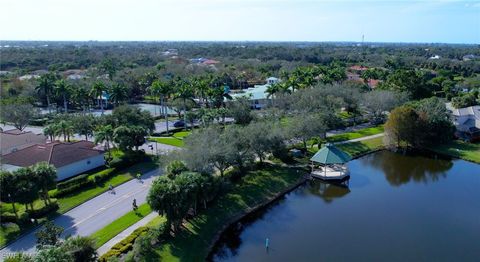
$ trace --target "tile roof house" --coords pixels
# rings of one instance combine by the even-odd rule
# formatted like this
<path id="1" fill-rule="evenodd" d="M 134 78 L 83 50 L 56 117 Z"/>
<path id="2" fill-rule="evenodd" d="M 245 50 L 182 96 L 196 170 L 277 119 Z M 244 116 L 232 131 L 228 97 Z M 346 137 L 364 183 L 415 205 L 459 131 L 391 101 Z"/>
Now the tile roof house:
<path id="1" fill-rule="evenodd" d="M 51 143 L 36 144 L 3 156 L 1 161 L 2 165 L 2 169 L 10 170 L 12 171 L 21 167 L 27 167 L 35 164 L 39 162 L 46 162 L 56 167 L 57 171 L 57 180 L 63 180 L 104 165 L 105 163 L 104 156 L 104 152 L 94 148 L 94 143 L 87 141 L 78 141 L 80 142 L 68 143 L 55 142 Z"/>
<path id="2" fill-rule="evenodd" d="M 35 134 L 32 132 L 24 132 L 17 129 L 14 129 L 0 132 L 0 140 L 1 156 L 30 146 L 36 144 L 41 143 L 45 143 L 47 138 L 42 134 Z"/>

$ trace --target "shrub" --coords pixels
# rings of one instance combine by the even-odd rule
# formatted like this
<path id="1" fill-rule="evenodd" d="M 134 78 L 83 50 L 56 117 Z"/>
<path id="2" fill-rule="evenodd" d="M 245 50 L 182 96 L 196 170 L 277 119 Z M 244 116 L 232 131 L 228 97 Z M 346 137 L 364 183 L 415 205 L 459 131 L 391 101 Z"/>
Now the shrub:
<path id="1" fill-rule="evenodd" d="M 116 168 L 109 168 L 99 172 L 94 175 L 93 176 L 91 180 L 94 184 L 98 184 L 106 180 L 116 174 Z"/>
<path id="2" fill-rule="evenodd" d="M 149 229 L 150 228 L 143 226 L 145 227 L 140 227 L 135 230 L 127 237 L 122 240 L 118 243 L 113 246 L 110 250 L 99 258 L 99 262 L 104 262 L 109 261 L 110 258 L 119 256 L 120 255 L 126 253 L 131 250 L 136 239 L 140 236 L 146 233 Z"/>
<path id="3" fill-rule="evenodd" d="M 51 194 L 52 197 L 57 198 L 63 197 L 70 194 L 74 193 L 80 190 L 82 190 L 95 184 L 95 181 L 91 179 L 88 179 L 88 180 L 82 183 L 77 184 L 73 184 L 69 187 L 62 189 L 58 189 Z"/>
<path id="4" fill-rule="evenodd" d="M 57 189 L 63 189 L 68 188 L 74 185 L 85 183 L 88 181 L 89 175 L 90 174 L 84 174 L 77 176 L 62 182 L 57 183 Z"/>
<path id="5" fill-rule="evenodd" d="M 57 203 L 56 202 L 51 204 L 50 204 L 39 209 L 33 210 L 28 210 L 26 211 L 28 214 L 30 218 L 34 218 L 36 219 L 41 218 L 45 216 L 50 213 L 57 211 L 59 207 Z"/>
<path id="6" fill-rule="evenodd" d="M 10 222 L 15 223 L 17 222 L 17 219 L 14 214 L 10 213 L 5 213 L 7 212 L 0 214 L 0 220 L 2 223 L 6 223 Z"/>

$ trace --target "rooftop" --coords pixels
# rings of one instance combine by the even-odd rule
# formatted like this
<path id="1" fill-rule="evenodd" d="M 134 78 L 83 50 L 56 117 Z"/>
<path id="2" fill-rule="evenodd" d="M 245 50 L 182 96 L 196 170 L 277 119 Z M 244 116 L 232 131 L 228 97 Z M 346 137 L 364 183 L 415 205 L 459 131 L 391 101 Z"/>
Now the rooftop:
<path id="1" fill-rule="evenodd" d="M 87 141 L 78 141 L 80 142 L 68 143 L 63 143 L 57 142 L 42 144 L 36 144 L 28 147 L 3 156 L 2 159 L 2 164 L 6 164 L 11 165 L 25 167 L 33 165 L 39 162 L 47 162 L 58 168 L 64 166 L 77 162 L 81 160 L 95 156 L 104 153 L 100 150 L 94 149 L 94 143 Z"/>

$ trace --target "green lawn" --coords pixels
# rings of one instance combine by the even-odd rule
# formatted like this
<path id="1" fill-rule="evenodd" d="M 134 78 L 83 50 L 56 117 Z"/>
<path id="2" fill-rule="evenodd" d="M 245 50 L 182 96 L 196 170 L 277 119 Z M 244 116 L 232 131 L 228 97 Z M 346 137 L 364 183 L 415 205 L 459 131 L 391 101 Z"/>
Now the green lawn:
<path id="1" fill-rule="evenodd" d="M 384 147 L 383 141 L 383 137 L 378 137 L 376 138 L 370 139 L 357 142 L 354 142 L 337 145 L 338 148 L 348 153 L 353 157 L 372 151 L 379 149 Z"/>
<path id="2" fill-rule="evenodd" d="M 49 217 L 50 219 L 60 214 L 62 214 L 75 207 L 107 191 L 110 184 L 116 186 L 126 182 L 134 178 L 136 173 L 144 173 L 158 167 L 158 164 L 154 162 L 142 162 L 122 170 L 96 187 L 91 187 L 83 191 L 81 191 L 75 194 L 56 199 L 52 198 L 52 200 L 57 202 L 59 209 L 56 213 L 52 213 Z M 23 228 L 9 226 L 11 227 L 0 227 L 0 246 L 4 245 L 8 242 L 13 240 L 22 233 L 28 231 L 31 227 Z M 0 206 L 2 213 L 7 212 L 12 213 L 12 206 L 8 203 L 2 203 Z M 34 203 L 34 209 L 41 209 L 45 204 L 40 200 L 36 200 Z M 17 209 L 20 215 L 24 213 L 25 209 L 24 205 L 16 204 Z M 40 223 L 44 222 L 46 218 L 38 220 Z"/>
<path id="3" fill-rule="evenodd" d="M 379 126 L 362 129 L 354 132 L 349 132 L 332 136 L 327 138 L 328 143 L 329 142 L 334 142 L 345 141 L 358 138 L 379 134 L 384 132 L 383 124 Z"/>
<path id="4" fill-rule="evenodd" d="M 184 145 L 183 139 L 192 133 L 190 132 L 192 131 L 180 131 L 172 134 L 172 136 L 160 137 L 149 137 L 148 140 L 153 141 L 164 144 L 179 147 L 183 147 Z"/>
<path id="5" fill-rule="evenodd" d="M 176 138 L 182 139 L 190 135 L 191 133 L 191 131 L 178 131 L 180 132 L 175 132 L 172 136 Z"/>
<path id="6" fill-rule="evenodd" d="M 92 234 L 91 237 L 95 240 L 96 248 L 98 248 L 123 231 L 140 220 L 147 215 L 152 212 L 151 208 L 148 204 L 144 204 L 139 206 L 138 210 L 136 212 L 132 210 L 121 217 L 117 219 L 105 227 Z"/>
<path id="7" fill-rule="evenodd" d="M 441 154 L 449 155 L 454 157 L 459 158 L 478 163 L 480 163 L 480 144 L 471 143 L 455 140 L 448 144 L 435 146 L 430 148 L 433 151 L 437 152 Z"/>
<path id="8" fill-rule="evenodd" d="M 233 186 L 229 193 L 221 197 L 210 206 L 207 210 L 203 211 L 197 216 L 184 225 L 186 229 L 181 232 L 174 238 L 168 241 L 155 250 L 157 256 L 150 261 L 200 261 L 205 259 L 209 252 L 208 248 L 213 238 L 226 223 L 246 210 L 265 201 L 298 181 L 303 177 L 303 172 L 284 167 L 268 166 L 263 169 L 249 172 L 243 179 Z"/>
<path id="9" fill-rule="evenodd" d="M 151 141 L 157 142 L 163 144 L 179 147 L 183 147 L 184 145 L 184 144 L 183 140 L 178 138 L 172 137 L 149 137 L 148 140 Z"/>

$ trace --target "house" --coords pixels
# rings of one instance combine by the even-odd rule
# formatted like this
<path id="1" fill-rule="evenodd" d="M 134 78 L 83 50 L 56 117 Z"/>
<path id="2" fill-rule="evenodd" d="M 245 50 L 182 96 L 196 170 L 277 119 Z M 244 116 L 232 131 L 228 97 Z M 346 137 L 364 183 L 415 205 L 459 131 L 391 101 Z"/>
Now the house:
<path id="1" fill-rule="evenodd" d="M 78 141 L 80 142 L 66 143 L 57 142 L 36 144 L 2 156 L 1 164 L 2 169 L 12 171 L 22 167 L 26 167 L 31 166 L 39 162 L 46 162 L 56 167 L 57 171 L 57 180 L 63 180 L 104 165 L 105 163 L 104 156 L 104 152 L 94 148 L 94 143 L 87 141 Z"/>
<path id="2" fill-rule="evenodd" d="M 276 84 L 280 82 L 280 79 L 275 77 L 270 77 L 266 79 L 267 83 L 267 85 L 271 85 Z"/>
<path id="3" fill-rule="evenodd" d="M 17 129 L 13 129 L 1 132 L 0 131 L 0 136 L 1 154 L 2 156 L 30 146 L 36 144 L 41 144 L 46 142 L 47 138 L 42 134 L 35 134 L 32 132 L 24 132 Z"/>
<path id="4" fill-rule="evenodd" d="M 459 137 L 468 140 L 475 140 L 480 139 L 480 106 L 474 106 L 463 108 L 453 108 L 450 102 L 446 104 L 448 110 L 452 113 L 452 119 L 457 131 L 456 134 Z"/>
<path id="5" fill-rule="evenodd" d="M 233 94 L 231 95 L 235 100 L 235 98 L 244 97 L 248 97 L 249 99 L 252 103 L 251 107 L 255 109 L 261 109 L 267 106 L 269 102 L 270 98 L 268 95 L 267 90 L 271 85 L 281 82 L 279 81 L 281 80 L 275 77 L 270 77 L 266 79 L 267 83 L 262 85 L 254 85 L 254 87 L 252 87 L 242 90 L 242 92 Z"/>
<path id="6" fill-rule="evenodd" d="M 433 60 L 437 60 L 441 58 L 439 55 L 435 55 L 433 56 L 432 56 L 428 59 Z"/>
<path id="7" fill-rule="evenodd" d="M 232 94 L 231 96 L 235 99 L 241 97 L 247 97 L 252 102 L 251 107 L 255 109 L 261 109 L 267 106 L 267 105 L 269 98 L 267 93 L 266 92 L 267 88 L 271 85 L 267 84 L 264 84 L 266 85 L 256 85 L 253 87 L 248 88 L 244 90 L 240 93 Z"/>

